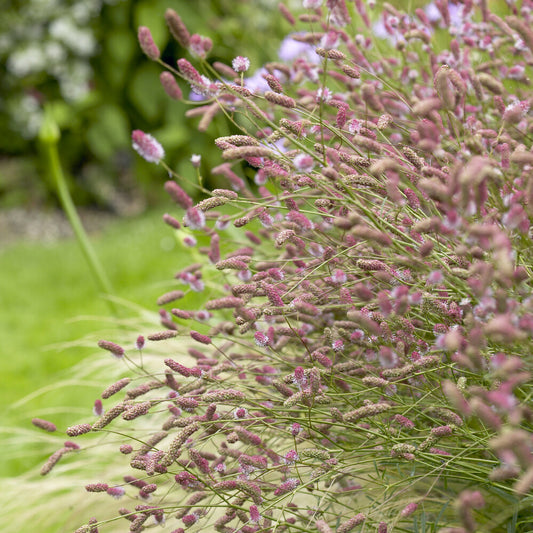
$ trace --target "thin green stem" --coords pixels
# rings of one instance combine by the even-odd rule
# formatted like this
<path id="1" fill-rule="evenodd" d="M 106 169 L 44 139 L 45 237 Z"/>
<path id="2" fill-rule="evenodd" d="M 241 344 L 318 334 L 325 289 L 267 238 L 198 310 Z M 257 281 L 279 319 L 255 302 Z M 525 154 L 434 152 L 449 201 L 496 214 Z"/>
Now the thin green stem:
<path id="1" fill-rule="evenodd" d="M 52 115 L 51 108 L 46 108 L 45 113 L 45 118 L 39 133 L 39 139 L 44 150 L 47 166 L 54 183 L 61 205 L 67 217 L 93 276 L 99 289 L 104 296 L 111 312 L 114 316 L 118 315 L 117 309 L 113 301 L 108 298 L 114 293 L 112 286 L 83 226 L 69 191 L 61 166 L 58 149 L 58 145 L 60 137 L 60 131 Z"/>

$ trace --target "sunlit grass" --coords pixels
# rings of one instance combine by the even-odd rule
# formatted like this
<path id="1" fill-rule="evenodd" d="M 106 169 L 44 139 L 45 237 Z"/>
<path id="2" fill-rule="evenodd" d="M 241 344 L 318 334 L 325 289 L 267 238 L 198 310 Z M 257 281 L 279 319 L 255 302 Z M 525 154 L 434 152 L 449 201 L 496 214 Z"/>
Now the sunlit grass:
<path id="1" fill-rule="evenodd" d="M 71 375 L 69 385 L 57 385 L 75 364 L 94 353 L 96 344 L 90 340 L 82 341 L 90 332 L 95 340 L 115 329 L 116 320 L 110 316 L 106 303 L 101 299 L 75 240 L 64 240 L 49 244 L 20 242 L 0 250 L 1 277 L 0 282 L 1 305 L 0 336 L 3 342 L 2 377 L 0 391 L 0 404 L 5 406 L 2 425 L 17 428 L 23 432 L 32 427 L 30 421 L 33 416 L 50 417 L 60 421 L 63 413 L 79 410 L 85 412 L 94 399 L 97 384 L 89 382 L 73 383 Z M 161 209 L 134 219 L 113 221 L 102 233 L 92 236 L 93 243 L 105 267 L 115 289 L 117 297 L 125 301 L 119 305 L 121 323 L 135 315 L 134 306 L 153 309 L 157 297 L 169 288 L 174 272 L 180 269 L 188 259 L 174 239 L 172 230 L 163 226 Z M 19 473 L 42 460 L 37 452 L 42 443 L 34 443 L 19 450 L 0 465 L 0 476 L 9 476 Z"/>

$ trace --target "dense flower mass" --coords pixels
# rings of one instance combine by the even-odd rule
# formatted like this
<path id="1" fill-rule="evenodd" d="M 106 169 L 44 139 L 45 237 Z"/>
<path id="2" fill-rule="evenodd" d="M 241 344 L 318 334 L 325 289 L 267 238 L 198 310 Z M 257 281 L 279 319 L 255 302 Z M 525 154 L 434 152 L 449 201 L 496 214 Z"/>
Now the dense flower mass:
<path id="1" fill-rule="evenodd" d="M 135 471 L 150 488 L 149 494 L 139 483 L 125 482 L 131 508 L 119 510 L 134 532 L 157 522 L 171 531 L 278 532 L 417 531 L 422 521 L 436 531 L 530 531 L 533 526 L 527 502 L 533 483 L 531 344 L 533 329 L 532 267 L 533 165 L 530 74 L 533 61 L 533 4 L 508 2 L 506 13 L 490 13 L 487 2 L 435 2 L 431 9 L 405 13 L 386 3 L 381 13 L 370 12 L 374 2 L 304 2 L 302 13 L 281 12 L 297 26 L 290 54 L 265 66 L 266 87 L 239 79 L 208 79 L 185 58 L 178 60 L 176 75 L 208 98 L 200 113 L 200 131 L 225 116 L 241 130 L 215 140 L 224 162 L 213 162 L 212 174 L 227 179 L 227 189 L 216 189 L 195 203 L 174 180 L 165 185 L 179 213 L 165 220 L 184 242 L 206 257 L 176 274 L 182 308 L 176 310 L 174 297 L 160 297 L 162 331 L 147 339 L 166 340 L 171 355 L 158 371 L 145 376 L 140 358 L 139 385 L 124 381 L 107 388 L 102 396 L 123 395 L 87 431 L 94 433 L 116 424 L 132 449 L 117 455 L 129 477 Z M 186 310 L 189 292 L 205 293 L 204 309 Z M 371 33 L 374 22 L 383 28 L 384 41 Z M 114 487 L 116 498 L 120 480 L 104 480 Z M 47 473 L 65 451 L 51 458 Z"/>

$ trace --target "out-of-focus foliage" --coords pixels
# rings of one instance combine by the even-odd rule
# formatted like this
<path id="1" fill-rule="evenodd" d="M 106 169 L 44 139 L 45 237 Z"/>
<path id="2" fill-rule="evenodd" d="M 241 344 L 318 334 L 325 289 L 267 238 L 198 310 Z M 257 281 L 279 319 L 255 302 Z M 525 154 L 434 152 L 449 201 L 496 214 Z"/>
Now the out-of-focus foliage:
<path id="1" fill-rule="evenodd" d="M 150 27 L 165 61 L 174 62 L 176 57 L 188 57 L 189 53 L 174 42 L 159 14 L 169 7 L 177 11 L 192 29 L 214 37 L 214 47 L 208 60 L 228 62 L 259 35 L 269 35 L 268 46 L 259 47 L 258 56 L 252 58 L 252 69 L 257 68 L 265 61 L 288 28 L 274 25 L 269 14 L 276 10 L 276 2 L 265 0 L 250 3 L 244 0 L 207 0 L 199 3 L 174 0 L 4 0 L 0 28 L 0 206 L 41 203 L 53 198 L 52 189 L 41 166 L 35 138 L 41 122 L 43 105 L 50 104 L 62 131 L 61 158 L 67 174 L 72 177 L 71 184 L 76 202 L 97 204 L 122 213 L 158 198 L 160 188 L 151 186 L 145 164 L 133 155 L 130 145 L 130 131 L 136 127 L 153 132 L 165 143 L 170 162 L 186 177 L 191 170 L 188 162 L 191 154 L 196 152 L 209 153 L 210 137 L 191 138 L 183 122 L 183 104 L 169 100 L 158 82 L 159 67 L 146 62 L 136 40 L 136 28 L 142 24 Z"/>

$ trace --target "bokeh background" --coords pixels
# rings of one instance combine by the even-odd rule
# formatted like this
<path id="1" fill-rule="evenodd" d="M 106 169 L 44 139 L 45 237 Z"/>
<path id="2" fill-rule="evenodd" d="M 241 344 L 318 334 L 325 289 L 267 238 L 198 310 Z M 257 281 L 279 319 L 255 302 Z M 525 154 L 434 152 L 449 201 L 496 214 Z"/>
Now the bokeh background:
<path id="1" fill-rule="evenodd" d="M 61 161 L 71 194 L 119 301 L 120 321 L 139 315 L 142 309 L 156 310 L 155 299 L 171 286 L 173 275 L 188 259 L 160 218 L 174 206 L 163 190 L 165 171 L 142 160 L 131 148 L 131 131 L 138 128 L 151 133 L 165 146 L 167 163 L 182 176 L 182 186 L 194 195 L 190 182 L 198 178 L 190 163 L 191 154 L 202 154 L 204 162 L 219 156 L 212 140 L 228 131 L 222 117 L 216 117 L 207 134 L 195 131 L 197 119 L 183 117 L 188 105 L 168 99 L 159 82 L 160 67 L 144 56 L 137 43 L 137 27 L 148 25 L 166 63 L 173 65 L 179 57 L 192 58 L 170 37 L 163 15 L 169 6 L 180 14 L 192 33 L 208 36 L 215 42 L 209 60 L 230 63 L 234 56 L 245 53 L 252 61 L 252 71 L 276 55 L 277 47 L 291 27 L 277 16 L 277 2 L 270 0 L 142 0 L 0 0 L 0 211 L 0 336 L 1 342 L 0 403 L 3 413 L 0 437 L 8 453 L 8 460 L 0 462 L 0 476 L 13 476 L 36 466 L 47 456 L 47 452 L 27 443 L 33 417 L 53 418 L 60 426 L 73 411 L 87 412 L 96 394 L 95 383 L 74 383 L 71 368 L 85 358 L 95 356 L 95 339 L 112 336 L 116 323 L 97 288 L 63 214 L 38 136 L 45 106 L 49 108 L 61 131 L 59 146 Z M 202 165 L 201 171 L 209 181 L 209 170 Z"/>

